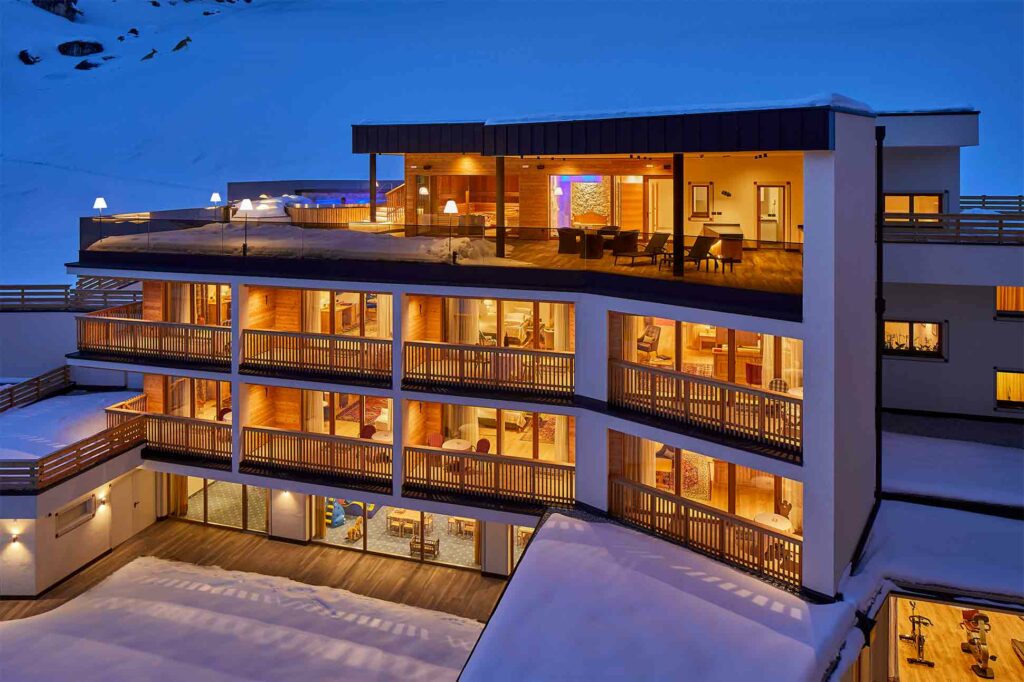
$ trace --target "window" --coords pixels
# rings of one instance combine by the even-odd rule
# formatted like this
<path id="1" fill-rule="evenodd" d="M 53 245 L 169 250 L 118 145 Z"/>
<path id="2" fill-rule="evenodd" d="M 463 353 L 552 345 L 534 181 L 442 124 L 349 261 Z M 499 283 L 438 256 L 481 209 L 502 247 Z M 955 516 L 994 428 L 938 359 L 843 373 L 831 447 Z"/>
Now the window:
<path id="1" fill-rule="evenodd" d="M 710 184 L 693 184 L 691 187 L 691 218 L 711 218 L 711 188 Z"/>
<path id="2" fill-rule="evenodd" d="M 942 194 L 934 193 L 927 194 L 886 194 L 884 199 L 885 213 L 903 215 L 929 215 L 942 213 Z M 900 218 L 892 219 L 886 218 L 891 222 L 909 222 L 908 218 Z M 915 222 L 934 222 L 919 220 Z"/>
<path id="3" fill-rule="evenodd" d="M 1020 286 L 996 286 L 996 316 L 1000 318 L 1007 318 L 1024 319 L 1024 287 Z"/>
<path id="4" fill-rule="evenodd" d="M 62 509 L 56 513 L 56 536 L 58 537 L 89 521 L 95 516 L 96 500 L 95 496 L 90 496 L 71 505 Z"/>
<path id="5" fill-rule="evenodd" d="M 996 370 L 996 408 L 1001 409 L 1024 410 L 1024 371 L 1018 370 Z"/>
<path id="6" fill-rule="evenodd" d="M 886 321 L 884 325 L 884 353 L 890 355 L 928 357 L 942 357 L 942 323 L 899 321 Z"/>

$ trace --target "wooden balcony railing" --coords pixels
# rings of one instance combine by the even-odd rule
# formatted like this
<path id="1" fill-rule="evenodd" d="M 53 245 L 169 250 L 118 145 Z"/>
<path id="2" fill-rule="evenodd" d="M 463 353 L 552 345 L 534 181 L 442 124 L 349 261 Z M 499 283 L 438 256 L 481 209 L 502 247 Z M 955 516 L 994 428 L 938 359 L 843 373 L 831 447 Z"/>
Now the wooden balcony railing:
<path id="1" fill-rule="evenodd" d="M 392 476 L 392 445 L 376 441 L 321 434 L 297 432 L 261 427 L 244 427 L 243 432 L 243 451 L 241 463 L 243 467 L 252 468 L 261 473 L 288 473 L 327 478 L 346 483 L 367 482 L 390 487 Z"/>
<path id="2" fill-rule="evenodd" d="M 406 186 L 404 183 L 385 193 L 385 203 L 386 219 L 388 223 L 404 224 L 405 220 Z"/>
<path id="3" fill-rule="evenodd" d="M 656 417 L 683 422 L 707 429 L 747 439 L 782 451 L 784 459 L 802 463 L 802 400 L 793 396 L 745 387 L 673 371 L 612 359 L 609 366 L 609 402 L 613 405 Z"/>
<path id="4" fill-rule="evenodd" d="M 425 447 L 405 447 L 403 473 L 403 483 L 421 487 L 429 490 L 534 504 L 572 506 L 575 500 L 575 467 L 571 465 L 517 457 L 452 451 Z"/>
<path id="5" fill-rule="evenodd" d="M 35 402 L 71 386 L 70 369 L 67 365 L 49 371 L 20 383 L 0 389 L 0 413 L 19 406 Z"/>
<path id="6" fill-rule="evenodd" d="M 404 379 L 411 383 L 495 391 L 522 393 L 564 398 L 571 397 L 574 391 L 574 354 L 568 352 L 408 341 L 404 345 Z"/>
<path id="7" fill-rule="evenodd" d="M 310 206 L 296 205 L 287 206 L 287 212 L 293 223 L 308 225 L 338 225 L 353 222 L 361 222 L 368 221 L 370 217 L 369 205 L 365 204 Z"/>
<path id="8" fill-rule="evenodd" d="M 286 332 L 266 330 L 242 330 L 243 352 L 242 366 L 247 369 L 308 375 L 363 379 L 389 383 L 392 373 L 392 340 L 386 339 L 342 336 L 312 333 Z"/>
<path id="9" fill-rule="evenodd" d="M 612 479 L 609 484 L 609 513 L 614 517 L 717 559 L 734 565 L 793 590 L 799 590 L 802 584 L 802 540 L 797 537 L 777 532 L 691 500 L 674 496 L 624 479 Z"/>
<path id="10" fill-rule="evenodd" d="M 970 244 L 999 245 L 1024 245 L 1024 214 L 898 214 L 888 213 L 884 215 L 883 238 L 886 243 Z"/>
<path id="11" fill-rule="evenodd" d="M 123 453 L 145 442 L 146 425 L 144 417 L 137 417 L 72 444 L 38 460 L 0 460 L 0 490 L 21 491 L 39 491 L 61 482 L 80 473 L 86 469 Z"/>
<path id="12" fill-rule="evenodd" d="M 78 348 L 80 352 L 133 360 L 164 360 L 179 363 L 221 368 L 230 368 L 231 356 L 231 331 L 229 327 L 209 326 L 115 318 L 97 314 L 76 317 Z"/>
<path id="13" fill-rule="evenodd" d="M 210 421 L 192 418 L 158 414 L 150 414 L 145 417 L 147 446 L 172 455 L 183 460 L 192 460 L 200 464 L 230 469 L 232 461 L 232 427 L 230 423 Z"/>
<path id="14" fill-rule="evenodd" d="M 148 404 L 148 400 L 146 394 L 141 394 L 105 408 L 106 420 L 108 428 L 124 423 L 132 419 L 141 414 L 146 412 Z"/>
<path id="15" fill-rule="evenodd" d="M 68 285 L 0 285 L 0 310 L 8 311 L 27 310 L 85 310 L 125 304 L 141 301 L 141 291 L 133 290 L 117 290 L 75 289 Z"/>
<path id="16" fill-rule="evenodd" d="M 1024 213 L 1024 195 L 961 195 L 959 203 L 961 210 L 972 209 L 978 209 L 1009 213 Z"/>

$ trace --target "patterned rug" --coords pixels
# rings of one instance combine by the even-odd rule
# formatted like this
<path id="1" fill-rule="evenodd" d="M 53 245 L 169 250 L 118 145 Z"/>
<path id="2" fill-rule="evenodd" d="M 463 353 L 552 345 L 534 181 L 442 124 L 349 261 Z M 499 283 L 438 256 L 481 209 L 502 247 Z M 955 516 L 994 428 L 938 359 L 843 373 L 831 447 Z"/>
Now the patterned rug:
<path id="1" fill-rule="evenodd" d="M 365 401 L 365 423 L 370 424 L 374 423 L 380 415 L 382 410 L 386 404 L 386 399 L 381 399 L 367 398 Z M 357 400 L 338 413 L 337 420 L 359 422 L 359 401 Z"/>
<path id="2" fill-rule="evenodd" d="M 554 443 L 555 429 L 555 417 L 544 418 L 539 416 L 540 425 L 539 432 L 539 442 L 548 443 Z M 533 441 L 532 429 L 526 428 L 520 438 L 520 441 Z"/>

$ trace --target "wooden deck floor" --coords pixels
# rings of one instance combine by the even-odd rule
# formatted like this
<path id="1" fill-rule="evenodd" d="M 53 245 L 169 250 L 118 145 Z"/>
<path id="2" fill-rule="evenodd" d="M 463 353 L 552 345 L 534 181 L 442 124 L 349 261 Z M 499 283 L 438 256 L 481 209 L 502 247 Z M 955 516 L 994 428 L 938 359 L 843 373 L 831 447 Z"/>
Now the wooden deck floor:
<path id="1" fill-rule="evenodd" d="M 744 250 L 742 262 L 735 264 L 732 271 L 712 268 L 709 273 L 702 268 L 698 272 L 693 264 L 687 264 L 683 281 L 695 283 L 781 293 L 798 294 L 802 293 L 802 253 L 780 249 Z M 510 240 L 511 252 L 507 255 L 512 259 L 524 261 L 546 269 L 590 270 L 665 280 L 677 279 L 672 274 L 671 267 L 645 264 L 628 265 L 628 261 L 621 258 L 617 266 L 610 251 L 605 251 L 601 259 L 580 259 L 577 254 L 558 254 L 558 240 Z"/>
<path id="2" fill-rule="evenodd" d="M 264 536 L 214 528 L 168 518 L 159 522 L 118 547 L 112 552 L 35 599 L 0 601 L 0 620 L 23 618 L 46 612 L 85 592 L 137 557 L 147 556 L 290 578 L 299 582 L 340 588 L 371 597 L 449 613 L 486 622 L 502 592 L 506 581 L 471 571 L 340 549 L 318 544 L 301 545 L 269 540 Z"/>

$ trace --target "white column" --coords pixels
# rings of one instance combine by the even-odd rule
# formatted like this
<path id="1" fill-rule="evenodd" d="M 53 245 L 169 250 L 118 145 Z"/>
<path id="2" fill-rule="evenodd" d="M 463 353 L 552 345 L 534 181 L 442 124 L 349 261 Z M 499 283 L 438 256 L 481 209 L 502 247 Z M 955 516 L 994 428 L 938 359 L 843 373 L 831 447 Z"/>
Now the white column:
<path id="1" fill-rule="evenodd" d="M 507 523 L 487 522 L 483 524 L 481 568 L 482 572 L 494 575 L 507 576 L 511 571 L 510 540 L 510 527 Z"/>
<path id="2" fill-rule="evenodd" d="M 406 336 L 406 323 L 407 317 L 404 313 L 406 304 L 406 296 L 400 292 L 394 292 L 392 296 L 392 308 L 393 312 L 392 327 L 393 344 L 392 353 L 392 396 L 393 400 L 392 409 L 392 430 L 393 452 L 392 456 L 393 480 L 393 496 L 398 497 L 401 493 L 401 488 L 403 477 L 403 450 L 406 440 L 405 422 L 404 417 L 405 405 L 400 396 L 401 380 L 403 371 L 402 352 L 402 344 Z"/>
<path id="3" fill-rule="evenodd" d="M 242 339 L 242 330 L 248 326 L 248 287 L 237 283 L 232 283 L 231 312 L 232 357 L 231 366 L 231 389 L 233 401 L 232 418 L 232 471 L 238 471 L 243 446 L 242 429 L 245 424 L 248 413 L 248 395 L 239 373 L 240 362 L 243 354 Z"/>
<path id="4" fill-rule="evenodd" d="M 575 394 L 603 401 L 607 400 L 608 334 L 608 307 L 600 297 L 592 296 L 585 296 L 575 303 Z"/>
<path id="5" fill-rule="evenodd" d="M 271 489 L 270 537 L 306 542 L 310 540 L 310 526 L 308 516 L 309 510 L 308 495 L 283 490 Z"/>
<path id="6" fill-rule="evenodd" d="M 582 409 L 576 419 L 576 451 L 575 480 L 576 500 L 602 510 L 607 510 L 608 475 L 608 431 L 604 415 Z"/>
<path id="7" fill-rule="evenodd" d="M 805 234 L 803 267 L 804 400 L 803 404 L 804 500 L 804 586 L 825 594 L 834 595 L 840 577 L 850 560 L 873 503 L 874 473 L 874 177 L 874 120 L 866 117 L 835 113 L 835 149 L 831 152 L 807 152 L 804 157 Z"/>

